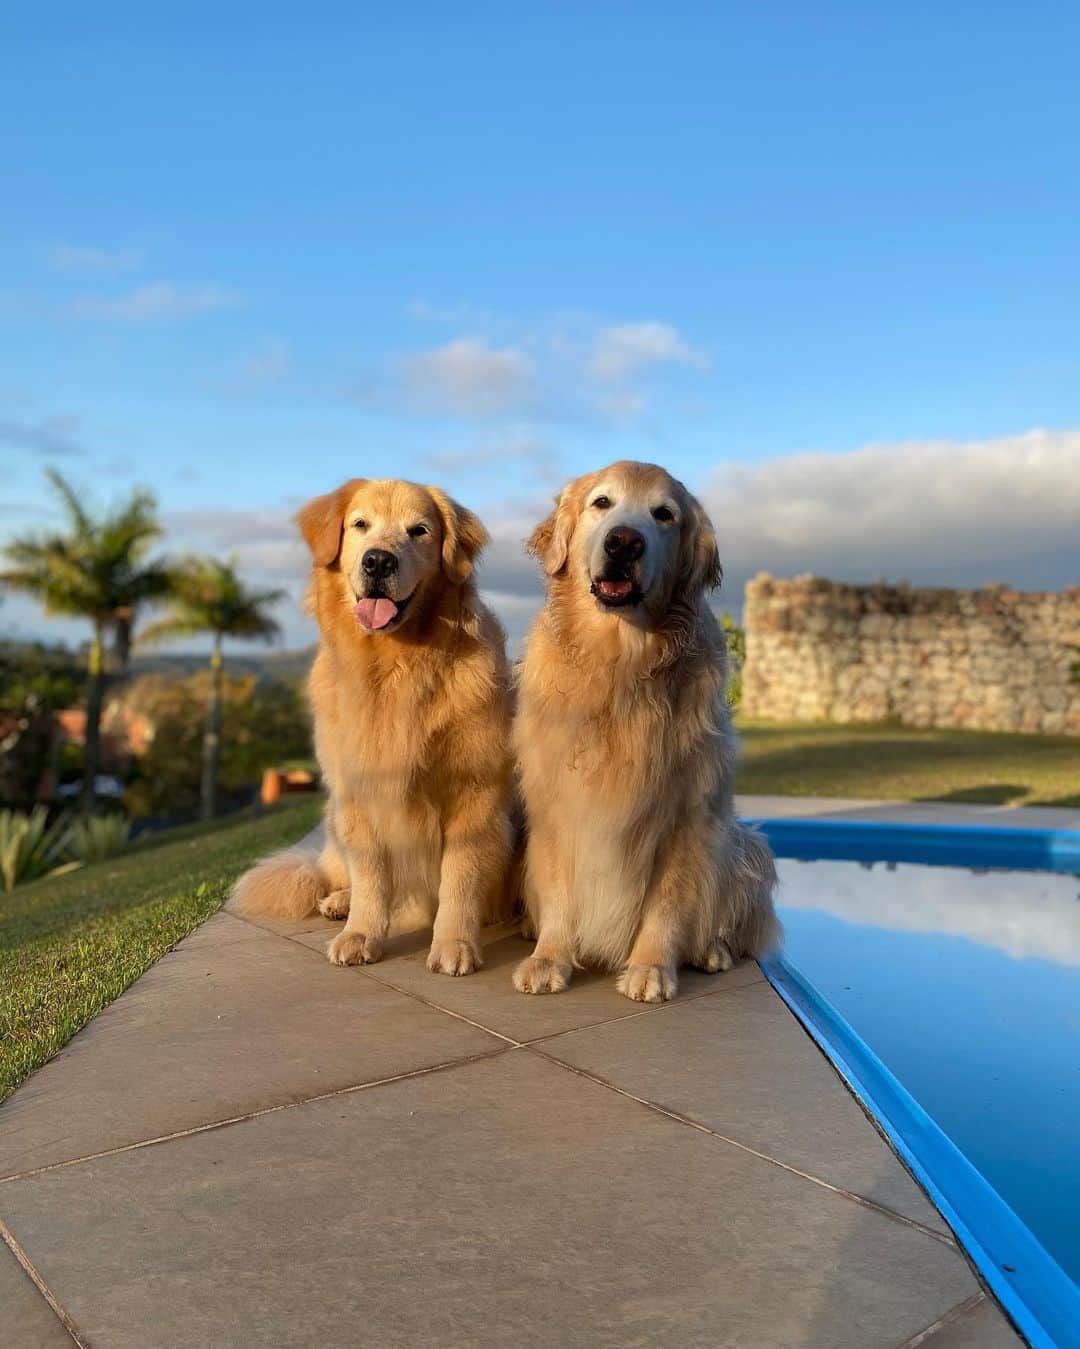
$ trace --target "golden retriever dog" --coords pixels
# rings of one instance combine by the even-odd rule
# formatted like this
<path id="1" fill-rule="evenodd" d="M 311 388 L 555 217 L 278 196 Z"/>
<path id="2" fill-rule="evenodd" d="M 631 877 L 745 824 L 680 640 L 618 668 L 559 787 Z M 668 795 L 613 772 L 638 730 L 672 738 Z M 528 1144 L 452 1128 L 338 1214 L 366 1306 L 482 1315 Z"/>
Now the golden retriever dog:
<path id="1" fill-rule="evenodd" d="M 724 635 L 705 598 L 722 577 L 714 530 L 698 501 L 660 466 L 621 461 L 571 482 L 527 543 L 548 576 L 546 603 L 530 632 L 521 671 L 514 735 L 528 828 L 524 886 L 528 925 L 536 931 L 536 950 L 515 970 L 514 983 L 522 993 L 553 993 L 566 989 L 573 968 L 588 965 L 619 971 L 617 986 L 630 999 L 652 1002 L 673 998 L 680 964 L 713 972 L 731 967 L 732 956 L 760 954 L 778 934 L 772 901 L 775 873 L 771 852 L 760 836 L 738 822 L 733 813 L 733 778 L 737 747 L 726 697 L 727 659 Z"/>
<path id="2" fill-rule="evenodd" d="M 450 975 L 469 974 L 480 966 L 479 928 L 499 910 L 511 848 L 511 805 L 514 793 L 510 741 L 511 704 L 504 635 L 498 621 L 477 597 L 472 567 L 488 536 L 478 518 L 438 489 L 400 481 L 355 479 L 304 506 L 297 518 L 314 560 L 309 600 L 322 636 L 309 681 L 317 755 L 328 791 L 325 846 L 320 856 L 293 850 L 265 860 L 238 880 L 232 906 L 240 912 L 298 919 L 316 910 L 347 921 L 328 946 L 329 961 L 340 966 L 378 961 L 391 923 L 406 913 L 434 922 L 428 969 Z"/>

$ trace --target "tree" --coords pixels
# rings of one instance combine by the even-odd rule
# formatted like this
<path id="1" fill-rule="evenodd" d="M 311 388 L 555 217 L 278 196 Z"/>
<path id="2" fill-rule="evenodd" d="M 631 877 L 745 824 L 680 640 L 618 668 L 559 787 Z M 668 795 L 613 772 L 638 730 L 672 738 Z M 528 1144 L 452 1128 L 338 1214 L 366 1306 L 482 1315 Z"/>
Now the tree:
<path id="1" fill-rule="evenodd" d="M 224 637 L 273 642 L 281 629 L 266 610 L 286 594 L 282 590 L 249 591 L 235 572 L 234 563 L 194 557 L 175 570 L 170 593 L 171 613 L 143 632 L 143 643 L 208 633 L 212 635 L 211 676 L 202 752 L 200 812 L 203 819 L 212 818 L 216 811 L 221 752 L 224 665 L 222 651 Z"/>
<path id="2" fill-rule="evenodd" d="M 726 639 L 729 667 L 727 696 L 730 706 L 735 709 L 741 704 L 742 694 L 742 677 L 746 654 L 746 642 L 745 631 L 730 613 L 724 611 L 718 617 Z"/>
<path id="3" fill-rule="evenodd" d="M 213 672 L 205 668 L 190 676 L 146 675 L 136 678 L 126 690 L 125 706 L 150 722 L 153 732 L 141 753 L 134 758 L 124 800 L 135 816 L 151 816 L 176 822 L 198 814 L 200 805 L 203 730 Z M 223 719 L 218 780 L 218 805 L 249 800 L 265 769 L 289 765 L 313 767 L 309 713 L 300 680 L 286 682 L 249 675 L 237 676 L 226 673 L 222 679 Z"/>
<path id="4" fill-rule="evenodd" d="M 68 482 L 52 468 L 45 474 L 59 497 L 66 520 L 64 531 L 14 538 L 2 549 L 9 566 L 0 573 L 0 583 L 39 599 L 48 614 L 83 617 L 93 624 L 89 649 L 84 764 L 80 809 L 86 814 L 93 809 L 96 777 L 100 766 L 100 726 L 106 679 L 103 641 L 110 631 L 120 636 L 122 646 L 128 642 L 139 608 L 167 594 L 171 575 L 163 558 L 148 559 L 149 548 L 162 534 L 154 496 L 138 489 L 119 507 L 96 514 L 86 508 Z"/>

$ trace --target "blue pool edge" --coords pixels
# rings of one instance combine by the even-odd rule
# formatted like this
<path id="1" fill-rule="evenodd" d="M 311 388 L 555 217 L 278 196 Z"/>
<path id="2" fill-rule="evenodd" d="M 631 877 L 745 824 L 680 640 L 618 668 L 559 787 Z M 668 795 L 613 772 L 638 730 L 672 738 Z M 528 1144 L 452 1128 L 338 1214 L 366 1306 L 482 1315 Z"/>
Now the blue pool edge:
<path id="1" fill-rule="evenodd" d="M 1022 1334 L 1037 1349 L 1063 1349 L 1080 1343 L 1080 1289 L 1007 1203 L 969 1161 L 825 997 L 781 954 L 761 959 L 762 971 L 884 1134 L 942 1214 L 976 1270 Z M 777 857 L 810 860 L 923 863 L 976 869 L 1044 870 L 1080 874 L 1080 830 L 918 824 L 890 822 L 783 818 L 746 820 L 767 838 Z"/>
<path id="2" fill-rule="evenodd" d="M 767 838 L 777 856 L 802 860 L 838 860 L 880 862 L 908 862 L 988 869 L 1040 870 L 1080 874 L 1080 829 L 971 825 L 917 824 L 867 820 L 846 820 L 794 817 L 749 819 L 745 822 L 757 828 Z"/>

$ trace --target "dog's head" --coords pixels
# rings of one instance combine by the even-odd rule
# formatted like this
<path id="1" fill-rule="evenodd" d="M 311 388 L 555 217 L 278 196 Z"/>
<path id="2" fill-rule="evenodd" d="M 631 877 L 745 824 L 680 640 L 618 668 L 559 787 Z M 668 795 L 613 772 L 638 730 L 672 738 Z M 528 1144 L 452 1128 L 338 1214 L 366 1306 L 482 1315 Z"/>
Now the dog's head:
<path id="1" fill-rule="evenodd" d="M 474 561 L 489 537 L 478 518 L 438 489 L 397 480 L 352 479 L 333 492 L 312 500 L 299 511 L 298 520 L 316 567 L 340 574 L 342 601 L 350 605 L 359 628 L 366 633 L 388 633 L 403 627 L 431 594 L 439 588 L 464 585 L 472 573 Z"/>
<path id="2" fill-rule="evenodd" d="M 703 591 L 719 586 L 722 576 L 714 529 L 699 502 L 683 485 L 658 466 L 624 460 L 568 483 L 557 499 L 554 512 L 537 527 L 526 546 L 541 561 L 548 576 L 591 595 L 599 608 L 652 627 L 661 625 L 674 606 L 695 606 Z"/>

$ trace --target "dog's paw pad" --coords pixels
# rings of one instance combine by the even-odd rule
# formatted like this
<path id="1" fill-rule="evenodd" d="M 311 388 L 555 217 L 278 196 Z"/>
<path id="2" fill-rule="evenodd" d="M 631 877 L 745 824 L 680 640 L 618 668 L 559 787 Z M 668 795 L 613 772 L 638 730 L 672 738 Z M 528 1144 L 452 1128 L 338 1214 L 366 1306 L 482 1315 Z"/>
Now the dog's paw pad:
<path id="1" fill-rule="evenodd" d="M 570 982 L 571 966 L 548 958 L 529 957 L 518 965 L 513 974 L 513 982 L 516 989 L 521 992 L 531 994 L 557 993 L 565 990 Z"/>
<path id="2" fill-rule="evenodd" d="M 483 962 L 478 947 L 472 942 L 452 940 L 435 940 L 432 944 L 427 960 L 428 971 L 454 976 L 468 975 L 479 969 Z"/>
<path id="3" fill-rule="evenodd" d="M 350 890 L 346 888 L 334 891 L 318 901 L 317 907 L 320 914 L 327 919 L 336 920 L 343 920 L 348 917 L 350 902 Z"/>
<path id="4" fill-rule="evenodd" d="M 345 931 L 337 935 L 327 946 L 327 956 L 330 963 L 343 966 L 372 963 L 380 959 L 382 952 L 382 943 L 361 933 Z"/>
<path id="5" fill-rule="evenodd" d="M 677 987 L 677 980 L 674 972 L 661 966 L 649 965 L 629 965 L 619 976 L 616 984 L 618 991 L 631 1000 L 654 1003 L 669 1000 L 674 997 Z"/>

